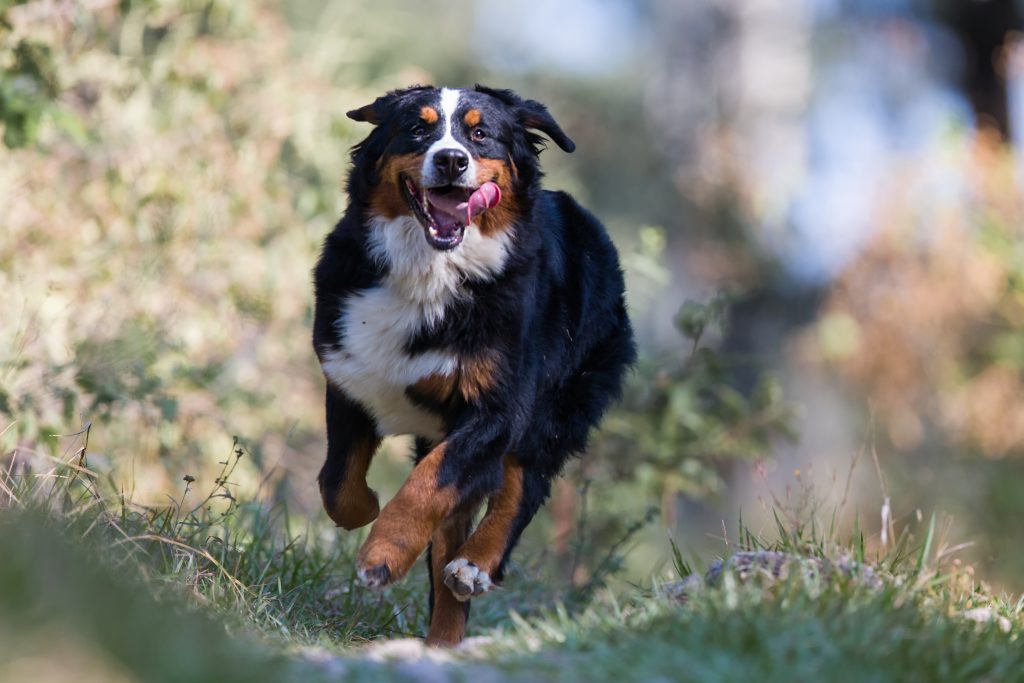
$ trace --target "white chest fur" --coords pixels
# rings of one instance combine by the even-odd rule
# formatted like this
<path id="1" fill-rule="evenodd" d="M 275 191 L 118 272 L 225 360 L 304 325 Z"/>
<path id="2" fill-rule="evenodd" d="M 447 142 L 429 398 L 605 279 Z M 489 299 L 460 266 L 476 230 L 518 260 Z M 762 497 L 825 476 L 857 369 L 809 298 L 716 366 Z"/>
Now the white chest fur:
<path id="1" fill-rule="evenodd" d="M 462 245 L 449 252 L 439 252 L 428 245 L 419 224 L 412 218 L 403 217 L 393 220 L 375 220 L 371 225 L 371 256 L 386 263 L 389 273 L 380 285 L 351 295 L 343 304 L 343 312 L 336 324 L 341 342 L 338 348 L 323 351 L 322 368 L 327 378 L 370 412 L 375 419 L 380 435 L 411 434 L 437 439 L 443 437 L 443 424 L 438 416 L 417 406 L 404 394 L 407 387 L 431 375 L 451 375 L 458 370 L 458 357 L 444 349 L 410 355 L 406 350 L 409 341 L 419 330 L 441 324 L 448 306 L 458 297 L 464 281 L 494 278 L 504 266 L 511 236 L 505 233 L 495 238 L 485 238 L 474 225 L 468 227 Z"/>

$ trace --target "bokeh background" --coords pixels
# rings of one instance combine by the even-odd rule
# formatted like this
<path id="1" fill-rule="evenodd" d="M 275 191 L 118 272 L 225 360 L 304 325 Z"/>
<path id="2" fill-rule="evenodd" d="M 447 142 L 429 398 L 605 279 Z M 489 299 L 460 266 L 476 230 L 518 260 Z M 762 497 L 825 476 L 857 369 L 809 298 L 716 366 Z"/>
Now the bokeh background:
<path id="1" fill-rule="evenodd" d="M 645 582 L 667 562 L 670 535 L 689 554 L 723 553 L 737 520 L 772 525 L 771 507 L 790 515 L 854 518 L 877 545 L 884 527 L 917 526 L 939 512 L 964 558 L 995 586 L 1024 591 L 1024 549 L 1018 541 L 1024 494 L 1024 3 L 1008 0 L 650 0 L 348 2 L 185 0 L 0 0 L 0 458 L 12 471 L 68 454 L 82 425 L 90 424 L 89 462 L 135 499 L 155 505 L 180 492 L 182 476 L 212 479 L 237 435 L 252 454 L 236 472 L 236 491 L 321 516 L 314 480 L 323 452 L 322 379 L 310 347 L 311 275 L 319 244 L 343 211 L 348 149 L 368 132 L 343 114 L 389 89 L 419 83 L 502 86 L 546 103 L 579 148 L 572 156 L 550 148 L 542 156 L 549 187 L 570 190 L 606 223 L 621 251 L 642 357 L 622 404 L 606 421 L 586 459 L 571 466 L 553 502 L 527 533 L 521 557 L 571 584 L 581 584 L 625 538 L 623 579 Z M 406 441 L 392 440 L 370 476 L 386 497 L 408 471 Z"/>

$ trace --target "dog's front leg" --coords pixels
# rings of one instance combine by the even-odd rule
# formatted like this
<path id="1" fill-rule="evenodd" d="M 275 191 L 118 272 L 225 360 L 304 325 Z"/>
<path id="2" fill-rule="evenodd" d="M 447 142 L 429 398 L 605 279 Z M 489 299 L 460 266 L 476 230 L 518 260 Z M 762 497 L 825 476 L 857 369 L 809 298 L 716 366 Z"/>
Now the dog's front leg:
<path id="1" fill-rule="evenodd" d="M 364 526 L 376 519 L 379 511 L 378 495 L 367 485 L 366 474 L 373 456 L 381 441 L 372 420 L 365 411 L 328 385 L 326 396 L 327 457 L 318 477 L 320 491 L 324 507 L 331 519 L 340 527 L 350 530 Z"/>
<path id="2" fill-rule="evenodd" d="M 372 588 L 380 588 L 402 578 L 425 548 L 434 532 L 441 522 L 455 508 L 459 497 L 455 483 L 442 485 L 439 476 L 448 444 L 443 441 L 418 463 L 395 497 L 384 506 L 357 558 L 358 576 L 363 583 Z"/>
<path id="3" fill-rule="evenodd" d="M 493 491 L 501 482 L 501 453 L 508 441 L 500 438 L 480 439 L 481 434 L 492 430 L 477 430 L 470 428 L 434 447 L 417 465 L 393 499 L 384 506 L 357 558 L 358 576 L 370 588 L 381 588 L 402 578 L 424 550 L 441 522 L 459 507 Z"/>
<path id="4" fill-rule="evenodd" d="M 511 453 L 504 458 L 504 471 L 501 487 L 492 495 L 485 515 L 476 529 L 460 548 L 454 552 L 442 571 L 442 581 L 457 601 L 465 601 L 488 592 L 502 577 L 505 561 L 523 529 L 530 521 L 549 490 L 547 482 L 535 472 L 525 472 L 515 455 Z"/>

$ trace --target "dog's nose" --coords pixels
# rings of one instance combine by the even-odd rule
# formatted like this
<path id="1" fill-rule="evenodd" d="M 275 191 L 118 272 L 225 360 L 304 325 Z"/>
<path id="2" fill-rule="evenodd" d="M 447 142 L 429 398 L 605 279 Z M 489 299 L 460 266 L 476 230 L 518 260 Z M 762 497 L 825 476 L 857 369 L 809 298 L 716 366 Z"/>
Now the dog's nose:
<path id="1" fill-rule="evenodd" d="M 469 158 L 467 153 L 461 150 L 452 148 L 438 150 L 435 154 L 433 161 L 438 171 L 449 181 L 453 181 L 466 171 L 469 165 Z"/>

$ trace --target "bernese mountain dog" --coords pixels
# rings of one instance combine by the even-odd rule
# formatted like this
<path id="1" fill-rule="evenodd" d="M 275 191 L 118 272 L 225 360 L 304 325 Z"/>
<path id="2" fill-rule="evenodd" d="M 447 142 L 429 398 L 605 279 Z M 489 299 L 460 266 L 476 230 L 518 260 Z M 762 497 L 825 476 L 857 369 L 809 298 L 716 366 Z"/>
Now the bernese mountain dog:
<path id="1" fill-rule="evenodd" d="M 327 457 L 318 479 L 324 507 L 336 525 L 351 530 L 375 522 L 357 557 L 358 578 L 375 590 L 401 579 L 425 548 L 431 579 L 429 645 L 452 645 L 463 639 L 470 600 L 500 583 L 511 550 L 545 498 L 570 455 L 584 451 L 589 431 L 620 393 L 624 372 L 636 357 L 633 336 L 625 305 L 623 277 L 615 248 L 601 223 L 566 193 L 541 190 L 538 157 L 546 137 L 568 153 L 576 147 L 543 105 L 511 92 L 477 85 L 473 90 L 418 86 L 391 92 L 346 115 L 376 127 L 354 148 L 347 186 L 349 206 L 326 240 L 315 273 L 314 347 L 326 379 Z M 415 436 L 415 466 L 397 494 L 382 508 L 365 478 L 375 452 L 385 435 Z M 473 521 L 485 500 L 487 509 L 474 530 Z"/>

